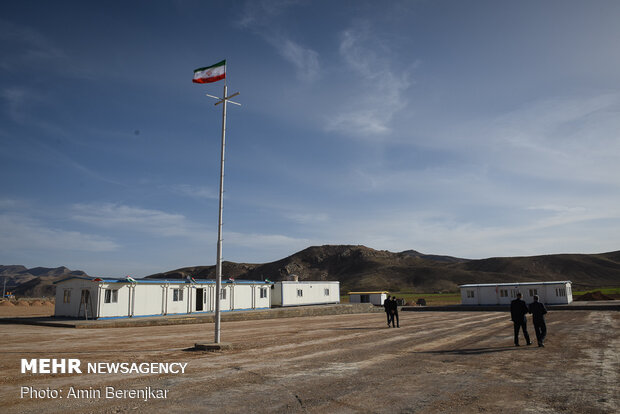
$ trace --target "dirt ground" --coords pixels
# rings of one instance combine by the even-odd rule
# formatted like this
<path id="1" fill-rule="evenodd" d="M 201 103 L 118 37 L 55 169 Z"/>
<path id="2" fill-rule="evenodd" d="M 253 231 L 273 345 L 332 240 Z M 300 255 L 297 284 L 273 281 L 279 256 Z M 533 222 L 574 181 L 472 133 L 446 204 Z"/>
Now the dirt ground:
<path id="1" fill-rule="evenodd" d="M 39 413 L 199 412 L 212 413 L 598 413 L 619 413 L 620 331 L 620 311 L 556 311 L 549 314 L 547 320 L 549 334 L 545 348 L 512 345 L 512 325 L 506 312 L 400 312 L 401 328 L 387 328 L 382 313 L 231 322 L 222 323 L 222 340 L 234 344 L 234 350 L 213 353 L 189 351 L 195 342 L 213 340 L 213 324 L 101 329 L 73 329 L 18 325 L 0 325 L 3 351 L 0 355 L 0 412 Z M 79 358 L 84 369 L 88 362 L 187 362 L 185 374 L 20 374 L 21 358 Z M 168 390 L 165 398 L 105 398 L 106 386 L 119 390 L 141 389 Z M 58 390 L 60 398 L 20 398 L 22 387 Z M 72 398 L 67 394 L 71 388 L 91 391 L 101 390 L 101 396 Z"/>

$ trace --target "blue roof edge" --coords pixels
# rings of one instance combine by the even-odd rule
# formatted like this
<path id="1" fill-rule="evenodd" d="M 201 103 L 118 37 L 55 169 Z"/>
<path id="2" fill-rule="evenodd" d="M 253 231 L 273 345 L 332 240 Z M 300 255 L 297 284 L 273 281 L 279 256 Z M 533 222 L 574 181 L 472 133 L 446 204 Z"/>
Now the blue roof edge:
<path id="1" fill-rule="evenodd" d="M 193 281 L 185 279 L 174 279 L 170 280 L 166 279 L 135 279 L 135 281 L 130 281 L 126 279 L 100 278 L 90 277 L 72 276 L 53 282 L 55 284 L 74 279 L 85 280 L 98 283 L 124 283 L 147 284 L 160 284 L 164 283 L 185 284 L 214 284 L 217 282 L 212 279 L 197 280 Z M 222 284 L 259 284 L 270 285 L 274 282 L 245 280 L 235 280 L 233 281 L 226 279 L 221 281 Z M 101 280 L 94 280 L 99 279 Z"/>
<path id="2" fill-rule="evenodd" d="M 459 285 L 459 288 L 466 287 L 484 287 L 507 286 L 513 286 L 536 285 L 541 285 L 560 284 L 573 283 L 567 280 L 568 281 L 552 281 L 530 282 L 525 282 L 503 283 L 494 283 L 472 284 L 467 284 Z"/>

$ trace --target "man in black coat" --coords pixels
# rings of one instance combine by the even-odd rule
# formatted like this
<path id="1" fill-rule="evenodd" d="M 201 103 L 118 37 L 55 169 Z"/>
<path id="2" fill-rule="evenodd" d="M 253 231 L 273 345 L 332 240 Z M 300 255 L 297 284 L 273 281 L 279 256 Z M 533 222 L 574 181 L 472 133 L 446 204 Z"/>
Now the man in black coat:
<path id="1" fill-rule="evenodd" d="M 514 340 L 515 346 L 519 346 L 519 338 L 518 340 L 519 331 L 522 327 L 524 337 L 525 337 L 527 345 L 531 345 L 530 337 L 527 331 L 527 321 L 526 316 L 529 311 L 527 305 L 521 298 L 522 297 L 521 293 L 517 293 L 517 298 L 511 302 L 510 308 L 511 314 L 511 319 L 514 325 Z"/>
<path id="2" fill-rule="evenodd" d="M 383 306 L 386 313 L 387 319 L 387 324 L 389 328 L 392 322 L 393 324 L 393 316 L 391 312 L 391 300 L 389 294 L 386 299 L 384 301 Z"/>
<path id="3" fill-rule="evenodd" d="M 390 311 L 392 319 L 392 327 L 400 327 L 399 325 L 398 304 L 397 300 L 395 296 L 393 296 L 390 305 Z M 396 326 L 394 326 L 394 320 L 396 320 Z"/>
<path id="4" fill-rule="evenodd" d="M 547 312 L 546 308 L 543 303 L 540 303 L 538 295 L 534 295 L 533 298 L 534 301 L 529 305 L 529 312 L 532 314 L 535 331 L 538 344 L 539 347 L 544 347 L 544 340 L 546 336 L 546 325 L 544 316 Z"/>

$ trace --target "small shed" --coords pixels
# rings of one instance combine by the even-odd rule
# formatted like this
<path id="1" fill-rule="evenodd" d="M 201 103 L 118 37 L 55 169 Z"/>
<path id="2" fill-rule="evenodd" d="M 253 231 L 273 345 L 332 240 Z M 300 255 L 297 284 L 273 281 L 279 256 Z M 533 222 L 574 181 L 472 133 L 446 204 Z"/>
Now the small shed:
<path id="1" fill-rule="evenodd" d="M 338 281 L 281 281 L 273 283 L 271 294 L 271 305 L 277 307 L 326 304 L 335 304 L 340 302 L 340 290 Z"/>
<path id="2" fill-rule="evenodd" d="M 56 282 L 55 316 L 95 319 L 119 318 L 214 312 L 215 308 L 215 280 L 157 280 L 145 279 L 135 280 L 131 278 L 122 279 L 71 277 Z M 220 311 L 231 311 L 270 308 L 270 282 L 254 281 L 238 281 L 222 280 L 220 306 Z"/>
<path id="3" fill-rule="evenodd" d="M 378 291 L 374 292 L 349 292 L 349 303 L 372 303 L 373 305 L 382 306 L 384 302 L 387 298 L 389 292 L 385 291 Z"/>
<path id="4" fill-rule="evenodd" d="M 470 284 L 460 285 L 462 304 L 473 305 L 507 305 L 516 298 L 517 293 L 521 293 L 524 301 L 529 304 L 533 301 L 533 296 L 538 294 L 540 302 L 547 304 L 567 304 L 573 301 L 572 294 L 571 281 L 553 281 L 549 282 L 498 283 L 494 284 Z"/>

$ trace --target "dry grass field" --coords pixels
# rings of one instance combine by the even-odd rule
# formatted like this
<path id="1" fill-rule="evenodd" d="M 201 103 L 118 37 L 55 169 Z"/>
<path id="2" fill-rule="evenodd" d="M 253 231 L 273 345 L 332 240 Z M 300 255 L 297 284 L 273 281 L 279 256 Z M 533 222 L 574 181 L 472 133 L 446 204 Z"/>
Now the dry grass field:
<path id="1" fill-rule="evenodd" d="M 512 346 L 512 326 L 507 314 L 494 312 L 401 312 L 401 328 L 387 328 L 382 313 L 231 322 L 222 323 L 222 340 L 233 343 L 234 350 L 212 353 L 191 351 L 195 342 L 212 340 L 213 324 L 129 328 L 75 329 L 20 325 L 0 325 L 3 351 L 0 355 L 0 412 L 41 413 L 201 412 L 210 413 L 545 413 L 614 413 L 619 411 L 618 384 L 620 368 L 620 313 L 612 311 L 556 311 L 548 315 L 549 334 L 546 348 Z M 185 374 L 20 374 L 21 358 L 78 358 L 85 369 L 87 362 L 187 362 Z M 121 390 L 143 389 L 166 390 L 166 399 L 122 398 L 105 398 L 106 386 Z M 57 390 L 62 399 L 21 397 L 22 387 Z M 80 398 L 69 398 L 71 390 L 85 390 Z"/>
<path id="2" fill-rule="evenodd" d="M 0 317 L 19 317 L 24 316 L 28 317 L 43 316 L 52 316 L 54 313 L 54 303 L 48 299 L 41 298 L 43 299 L 31 299 L 9 300 L 4 300 L 0 301 Z"/>

